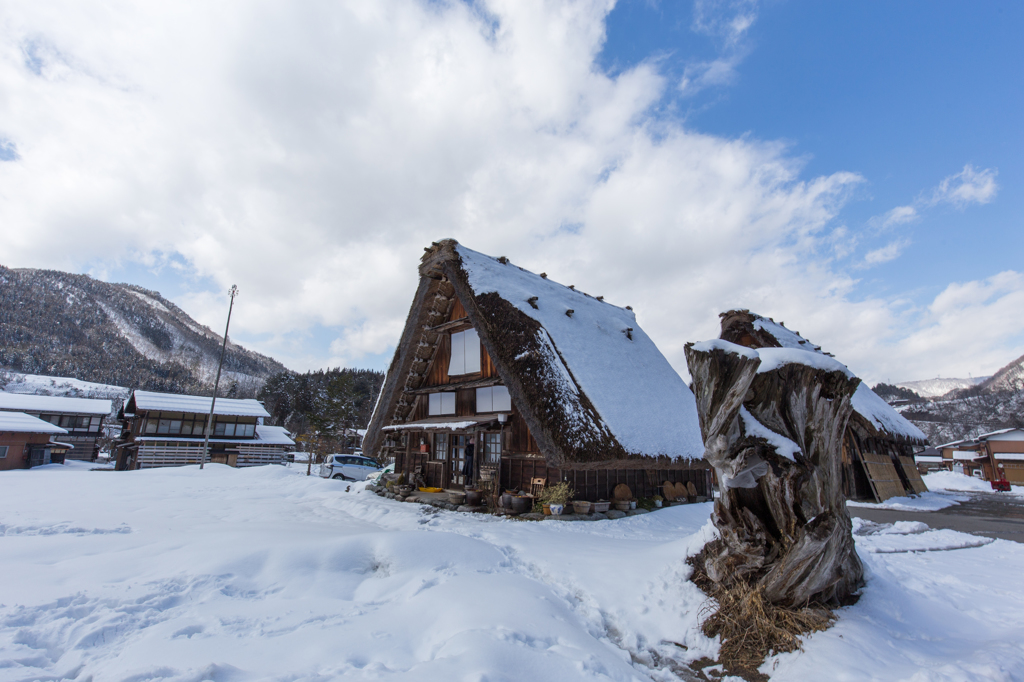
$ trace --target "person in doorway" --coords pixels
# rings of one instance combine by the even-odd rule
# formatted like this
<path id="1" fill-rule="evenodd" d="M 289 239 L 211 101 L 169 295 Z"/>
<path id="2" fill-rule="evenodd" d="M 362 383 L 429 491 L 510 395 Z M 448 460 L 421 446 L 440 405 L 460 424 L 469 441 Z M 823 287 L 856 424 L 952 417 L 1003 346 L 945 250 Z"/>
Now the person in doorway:
<path id="1" fill-rule="evenodd" d="M 465 456 L 462 473 L 464 477 L 464 485 L 472 485 L 473 481 L 474 458 L 475 444 L 474 438 L 470 438 L 465 450 Z"/>

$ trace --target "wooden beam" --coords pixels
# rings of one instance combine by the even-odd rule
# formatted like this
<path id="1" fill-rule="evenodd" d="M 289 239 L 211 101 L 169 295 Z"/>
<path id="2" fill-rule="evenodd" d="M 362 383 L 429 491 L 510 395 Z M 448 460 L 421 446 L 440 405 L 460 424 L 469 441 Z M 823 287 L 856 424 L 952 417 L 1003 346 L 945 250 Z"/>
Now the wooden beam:
<path id="1" fill-rule="evenodd" d="M 500 377 L 490 377 L 450 384 L 444 384 L 415 389 L 409 389 L 404 392 L 408 395 L 417 395 L 441 392 L 449 392 L 461 389 L 466 389 L 493 386 L 501 383 Z"/>
<path id="2" fill-rule="evenodd" d="M 458 319 L 449 321 L 432 327 L 427 327 L 424 331 L 428 333 L 438 333 L 464 325 L 470 324 L 469 317 L 464 317 Z"/>

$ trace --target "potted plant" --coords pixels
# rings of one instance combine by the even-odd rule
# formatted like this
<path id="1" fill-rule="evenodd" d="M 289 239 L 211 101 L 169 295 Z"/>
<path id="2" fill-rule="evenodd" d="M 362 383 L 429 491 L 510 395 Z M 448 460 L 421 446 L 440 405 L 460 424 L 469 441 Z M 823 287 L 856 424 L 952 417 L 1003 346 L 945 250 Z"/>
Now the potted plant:
<path id="1" fill-rule="evenodd" d="M 603 513 L 608 511 L 610 507 L 611 503 L 606 500 L 600 500 L 591 504 L 591 508 L 593 512 L 598 513 Z"/>
<path id="2" fill-rule="evenodd" d="M 629 500 L 617 500 L 614 504 L 616 510 L 621 511 L 628 511 L 630 508 L 630 504 Z"/>
<path id="3" fill-rule="evenodd" d="M 551 514 L 557 516 L 562 514 L 564 510 L 564 504 L 555 504 L 553 503 L 549 505 Z"/>
<path id="4" fill-rule="evenodd" d="M 545 514 L 554 514 L 553 508 L 556 504 L 564 509 L 565 506 L 572 497 L 574 493 L 567 482 L 561 482 L 551 486 L 547 486 L 540 492 L 539 499 L 543 505 Z"/>
<path id="5" fill-rule="evenodd" d="M 655 495 L 653 499 L 655 508 L 661 508 L 663 504 L 663 498 L 659 495 Z"/>
<path id="6" fill-rule="evenodd" d="M 629 500 L 629 504 L 630 504 L 629 508 L 635 510 L 637 507 L 637 499 L 633 499 Z"/>

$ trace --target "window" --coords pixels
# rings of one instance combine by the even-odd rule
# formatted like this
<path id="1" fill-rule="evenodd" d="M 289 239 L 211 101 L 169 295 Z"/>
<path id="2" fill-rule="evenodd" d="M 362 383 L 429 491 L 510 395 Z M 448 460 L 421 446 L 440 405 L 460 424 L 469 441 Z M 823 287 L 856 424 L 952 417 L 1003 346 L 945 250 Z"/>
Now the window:
<path id="1" fill-rule="evenodd" d="M 255 424 L 246 424 L 242 425 L 240 424 L 236 429 L 236 435 L 248 437 L 252 437 L 255 432 Z"/>
<path id="2" fill-rule="evenodd" d="M 9 446 L 0 446 L 0 459 L 6 458 L 7 456 Z"/>
<path id="3" fill-rule="evenodd" d="M 181 435 L 191 435 L 193 427 L 193 422 L 189 421 L 182 422 L 180 431 Z M 198 427 L 196 432 L 201 431 L 201 427 Z"/>
<path id="4" fill-rule="evenodd" d="M 499 463 L 501 455 L 501 433 L 484 433 L 484 449 L 486 462 L 491 463 Z"/>
<path id="5" fill-rule="evenodd" d="M 451 356 L 448 374 L 452 376 L 480 372 L 480 344 L 478 334 L 474 328 L 466 331 L 451 334 Z"/>
<path id="6" fill-rule="evenodd" d="M 90 420 L 90 424 L 89 428 L 94 431 L 99 430 L 102 418 L 103 417 L 92 417 Z"/>
<path id="7" fill-rule="evenodd" d="M 213 435 L 223 437 L 225 432 L 225 427 L 226 425 L 222 422 L 217 422 L 214 426 L 214 431 Z"/>
<path id="8" fill-rule="evenodd" d="M 147 418 L 145 425 L 145 433 L 150 434 L 156 434 L 158 425 L 158 420 L 150 418 Z"/>
<path id="9" fill-rule="evenodd" d="M 502 386 L 495 386 L 491 387 L 479 388 L 476 391 L 476 413 L 501 412 L 511 412 L 511 401 L 509 393 L 506 387 Z"/>
<path id="10" fill-rule="evenodd" d="M 434 457 L 438 460 L 445 460 L 448 447 L 448 433 L 436 433 L 434 436 Z"/>
<path id="11" fill-rule="evenodd" d="M 236 424 L 230 423 L 224 425 L 224 435 L 228 437 L 236 436 L 235 431 Z"/>
<path id="12" fill-rule="evenodd" d="M 160 419 L 158 428 L 157 433 L 160 434 L 168 434 L 170 427 L 170 420 L 166 419 Z"/>
<path id="13" fill-rule="evenodd" d="M 435 393 L 429 394 L 428 403 L 428 415 L 434 416 L 439 415 L 454 415 L 456 406 L 456 393 L 452 392 L 444 392 L 442 393 Z"/>

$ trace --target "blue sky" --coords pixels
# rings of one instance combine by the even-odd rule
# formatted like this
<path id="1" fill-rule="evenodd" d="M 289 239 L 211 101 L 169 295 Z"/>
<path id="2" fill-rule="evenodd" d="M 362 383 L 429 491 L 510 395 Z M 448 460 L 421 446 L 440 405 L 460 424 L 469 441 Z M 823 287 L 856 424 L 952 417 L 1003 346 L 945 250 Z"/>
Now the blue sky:
<path id="1" fill-rule="evenodd" d="M 717 312 L 742 306 L 788 321 L 871 381 L 988 374 L 1024 352 L 1021 148 L 1024 5 L 1019 3 L 622 0 L 610 10 L 606 0 L 342 1 L 322 5 L 230 0 L 218 8 L 198 0 L 149 6 L 118 0 L 103 4 L 57 0 L 52 3 L 12 2 L 0 11 L 0 170 L 0 263 L 12 267 L 50 267 L 135 283 L 159 291 L 211 328 L 220 329 L 231 283 L 243 291 L 233 323 L 234 338 L 299 370 L 338 365 L 386 368 L 415 288 L 417 257 L 432 240 L 448 237 L 636 309 L 640 323 L 684 375 L 683 344 L 717 334 Z"/>
<path id="2" fill-rule="evenodd" d="M 967 164 L 998 170 L 999 197 L 988 205 L 965 208 L 941 207 L 897 232 L 911 241 L 900 257 L 863 274 L 862 289 L 873 292 L 914 291 L 919 297 L 934 296 L 954 278 L 969 280 L 1020 267 L 1024 243 L 1024 81 L 1024 4 L 1016 2 L 971 3 L 946 1 L 866 2 L 843 3 L 779 0 L 756 7 L 756 19 L 743 41 L 743 53 L 731 82 L 690 96 L 670 89 L 662 105 L 666 116 L 677 116 L 698 131 L 731 137 L 747 135 L 787 143 L 792 153 L 807 159 L 805 173 L 813 175 L 845 170 L 860 173 L 866 180 L 840 214 L 840 220 L 874 246 L 892 237 L 893 231 L 878 232 L 869 221 L 896 206 L 906 205 Z M 663 70 L 679 79 L 690 62 L 713 59 L 723 52 L 720 40 L 693 31 L 693 4 L 627 0 L 619 2 L 608 18 L 608 38 L 599 63 L 612 72 L 655 57 Z"/>

